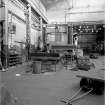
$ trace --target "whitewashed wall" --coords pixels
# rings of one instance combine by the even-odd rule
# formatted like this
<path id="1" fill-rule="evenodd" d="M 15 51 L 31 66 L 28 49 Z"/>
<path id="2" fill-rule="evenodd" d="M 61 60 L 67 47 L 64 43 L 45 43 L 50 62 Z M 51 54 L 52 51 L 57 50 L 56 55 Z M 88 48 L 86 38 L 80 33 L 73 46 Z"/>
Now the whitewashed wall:
<path id="1" fill-rule="evenodd" d="M 25 7 L 23 5 L 15 4 L 11 2 L 10 3 L 9 1 L 8 6 L 9 11 L 10 11 L 14 14 L 16 14 L 14 15 L 12 16 L 12 20 L 11 18 L 11 14 L 9 13 L 8 16 L 8 23 L 11 22 L 16 25 L 16 34 L 13 35 L 13 39 L 12 40 L 14 43 L 15 44 L 16 44 L 15 41 L 23 42 L 24 41 L 25 43 L 26 39 L 26 23 L 21 20 L 24 20 L 25 21 L 24 9 Z M 37 38 L 39 34 L 39 31 L 35 29 L 31 28 L 31 34 L 30 38 L 31 40 L 31 44 L 35 45 L 36 47 L 37 43 Z M 12 34 L 9 34 L 9 39 L 8 37 L 9 41 L 9 45 L 11 41 L 11 35 Z M 16 17 L 15 15 L 17 15 L 19 18 Z M 21 18 L 22 19 L 18 19 L 20 18 Z"/>
<path id="2" fill-rule="evenodd" d="M 23 42 L 24 41 L 25 43 L 26 38 L 25 40 L 26 36 L 26 25 L 22 20 L 26 21 L 25 20 L 24 10 L 25 8 L 20 2 L 16 2 L 17 0 L 13 2 L 10 0 L 8 2 L 8 11 L 9 9 L 8 18 L 8 25 L 10 22 L 16 26 L 16 33 L 14 34 L 12 34 L 12 41 L 11 39 L 11 33 L 8 34 L 8 44 L 11 45 L 11 41 L 13 46 L 14 45 L 18 44 L 14 42 L 16 41 Z M 10 27 L 9 25 L 8 27 Z M 18 17 L 20 18 L 17 18 Z"/>
<path id="3" fill-rule="evenodd" d="M 9 0 L 8 5 L 8 10 L 9 10 L 24 20 L 25 20 L 24 9 L 26 8 L 19 2 L 14 2 L 14 3 L 10 1 L 12 0 Z M 17 1 L 18 0 L 16 0 L 16 1 Z"/>
<path id="4" fill-rule="evenodd" d="M 14 41 L 25 41 L 26 35 L 26 24 L 16 18 L 13 18 L 13 22 L 16 26 L 16 34 L 14 36 Z"/>
<path id="5" fill-rule="evenodd" d="M 5 20 L 5 8 L 3 7 L 1 8 L 0 9 L 0 21 Z"/>
<path id="6" fill-rule="evenodd" d="M 32 28 L 31 29 L 31 44 L 35 45 L 36 48 L 37 45 L 37 41 L 39 33 L 38 31 Z"/>

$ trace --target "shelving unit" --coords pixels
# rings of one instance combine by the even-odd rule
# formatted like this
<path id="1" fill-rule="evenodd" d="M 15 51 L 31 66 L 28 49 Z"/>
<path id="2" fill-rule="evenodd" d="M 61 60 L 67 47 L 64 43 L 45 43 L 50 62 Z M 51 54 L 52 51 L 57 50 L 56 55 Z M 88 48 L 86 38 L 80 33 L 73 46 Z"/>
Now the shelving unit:
<path id="1" fill-rule="evenodd" d="M 9 66 L 15 66 L 22 63 L 22 57 L 20 55 L 16 54 L 10 54 L 9 57 Z"/>

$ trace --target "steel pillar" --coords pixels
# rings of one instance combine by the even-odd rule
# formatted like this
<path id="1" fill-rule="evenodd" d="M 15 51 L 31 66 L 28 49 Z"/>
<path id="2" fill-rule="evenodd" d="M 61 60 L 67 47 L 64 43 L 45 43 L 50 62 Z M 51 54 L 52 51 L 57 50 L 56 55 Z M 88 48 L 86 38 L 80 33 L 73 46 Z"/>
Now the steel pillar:
<path id="1" fill-rule="evenodd" d="M 26 55 L 27 53 L 26 58 L 27 62 L 30 58 L 30 41 L 31 27 L 31 7 L 28 3 L 27 8 L 26 12 L 25 10 L 26 20 Z"/>
<path id="2" fill-rule="evenodd" d="M 72 26 L 68 26 L 68 44 L 73 44 L 73 33 Z"/>
<path id="3" fill-rule="evenodd" d="M 43 33 L 43 21 L 41 16 L 40 19 L 40 33 L 41 41 L 43 41 L 39 44 L 42 44 L 40 45 L 42 49 L 44 43 L 43 42 L 44 41 L 43 38 L 44 40 L 43 36 L 44 38 Z"/>
<path id="4" fill-rule="evenodd" d="M 5 14 L 5 19 L 4 20 L 1 24 L 2 28 L 2 32 L 0 33 L 2 33 L 1 38 L 2 36 L 1 47 L 1 59 L 3 67 L 6 68 L 8 67 L 8 0 L 5 0 L 4 5 L 5 3 L 5 12 L 4 16 Z"/>

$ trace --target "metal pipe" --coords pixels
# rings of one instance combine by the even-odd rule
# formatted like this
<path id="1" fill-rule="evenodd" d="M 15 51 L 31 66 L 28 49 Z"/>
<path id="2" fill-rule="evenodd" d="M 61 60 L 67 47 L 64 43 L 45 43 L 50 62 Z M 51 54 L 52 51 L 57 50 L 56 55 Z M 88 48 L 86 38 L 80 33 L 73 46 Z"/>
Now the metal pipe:
<path id="1" fill-rule="evenodd" d="M 76 14 L 89 13 L 104 13 L 105 11 L 93 11 L 89 12 L 78 12 L 66 13 L 67 14 Z"/>

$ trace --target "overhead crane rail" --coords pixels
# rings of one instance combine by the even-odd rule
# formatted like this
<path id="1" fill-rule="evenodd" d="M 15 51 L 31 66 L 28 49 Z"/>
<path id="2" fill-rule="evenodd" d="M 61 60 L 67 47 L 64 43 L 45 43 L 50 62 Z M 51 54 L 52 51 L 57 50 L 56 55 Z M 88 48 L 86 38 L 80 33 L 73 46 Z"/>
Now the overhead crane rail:
<path id="1" fill-rule="evenodd" d="M 66 13 L 69 14 L 78 14 L 91 13 L 104 13 L 105 11 L 92 11 L 88 12 L 76 12 Z"/>

